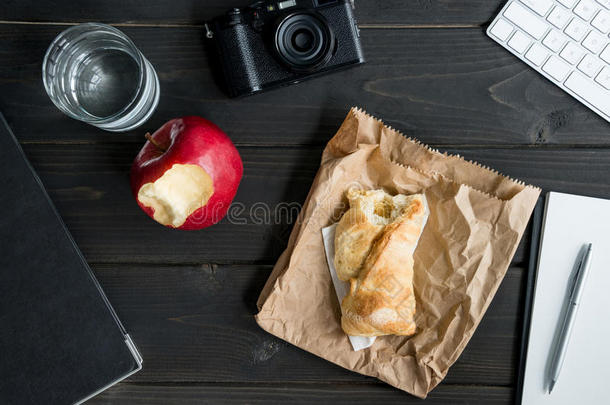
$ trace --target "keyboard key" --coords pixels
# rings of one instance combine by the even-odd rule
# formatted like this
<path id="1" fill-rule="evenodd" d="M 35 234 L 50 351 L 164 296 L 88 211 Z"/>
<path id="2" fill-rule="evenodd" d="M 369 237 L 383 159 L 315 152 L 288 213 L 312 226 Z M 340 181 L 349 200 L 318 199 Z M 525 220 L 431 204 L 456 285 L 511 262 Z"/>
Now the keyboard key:
<path id="1" fill-rule="evenodd" d="M 591 23 L 593 26 L 603 33 L 606 34 L 610 31 L 610 13 L 606 11 L 603 10 L 599 13 L 598 13 Z"/>
<path id="2" fill-rule="evenodd" d="M 569 8 L 572 8 L 576 2 L 576 0 L 559 0 L 560 3 Z"/>
<path id="3" fill-rule="evenodd" d="M 574 43 L 570 42 L 563 50 L 560 55 L 564 60 L 573 65 L 577 63 L 581 60 L 585 53 L 583 49 Z"/>
<path id="4" fill-rule="evenodd" d="M 563 81 L 571 69 L 570 66 L 555 56 L 551 56 L 551 57 L 545 64 L 542 69 L 546 72 L 552 77 L 559 82 Z"/>
<path id="5" fill-rule="evenodd" d="M 559 29 L 563 29 L 573 15 L 564 8 L 560 6 L 556 6 L 546 19 Z"/>
<path id="6" fill-rule="evenodd" d="M 521 0 L 521 2 L 525 4 L 539 15 L 544 16 L 549 10 L 553 4 L 552 0 Z"/>
<path id="7" fill-rule="evenodd" d="M 606 66 L 605 66 L 598 75 L 595 80 L 597 82 L 602 85 L 605 89 L 610 90 L 610 67 Z M 608 94 L 609 99 L 610 98 L 610 94 Z"/>
<path id="8" fill-rule="evenodd" d="M 610 45 L 608 45 L 600 55 L 601 58 L 606 62 L 610 64 Z"/>
<path id="9" fill-rule="evenodd" d="M 581 41 L 583 37 L 587 34 L 588 29 L 587 25 L 577 18 L 574 18 L 568 25 L 566 29 L 565 28 L 565 33 L 575 40 L 579 42 Z"/>
<path id="10" fill-rule="evenodd" d="M 536 66 L 540 66 L 546 59 L 549 55 L 549 52 L 544 47 L 537 43 L 535 43 L 526 54 L 525 57 Z"/>
<path id="11" fill-rule="evenodd" d="M 583 46 L 595 54 L 599 53 L 608 42 L 607 38 L 601 35 L 594 31 L 591 31 L 587 36 L 583 42 Z"/>
<path id="12" fill-rule="evenodd" d="M 589 21 L 597 11 L 598 7 L 594 4 L 592 0 L 581 0 L 578 4 L 574 9 L 574 13 L 581 17 L 586 21 Z"/>
<path id="13" fill-rule="evenodd" d="M 555 52 L 559 52 L 564 45 L 568 40 L 566 36 L 555 30 L 551 30 L 544 40 L 541 42 L 551 50 Z"/>
<path id="14" fill-rule="evenodd" d="M 576 72 L 573 72 L 565 83 L 565 86 L 584 99 L 608 116 L 610 116 L 610 93 L 594 83 L 583 75 Z"/>
<path id="15" fill-rule="evenodd" d="M 538 17 L 523 6 L 518 3 L 512 2 L 504 12 L 505 17 L 536 39 L 540 40 L 548 28 L 545 25 L 540 23 Z"/>
<path id="16" fill-rule="evenodd" d="M 513 26 L 503 19 L 499 19 L 496 23 L 491 29 L 491 33 L 503 41 L 506 41 L 509 37 L 513 30 Z"/>
<path id="17" fill-rule="evenodd" d="M 607 9 L 610 9 L 610 0 L 597 0 L 597 3 L 601 4 L 603 6 Z"/>
<path id="18" fill-rule="evenodd" d="M 509 46 L 519 53 L 523 53 L 529 46 L 531 42 L 530 38 L 526 35 L 519 31 L 517 31 L 508 43 Z"/>
<path id="19" fill-rule="evenodd" d="M 596 57 L 588 54 L 583 59 L 578 66 L 579 70 L 584 73 L 591 78 L 595 76 L 598 71 L 602 68 L 602 62 Z"/>

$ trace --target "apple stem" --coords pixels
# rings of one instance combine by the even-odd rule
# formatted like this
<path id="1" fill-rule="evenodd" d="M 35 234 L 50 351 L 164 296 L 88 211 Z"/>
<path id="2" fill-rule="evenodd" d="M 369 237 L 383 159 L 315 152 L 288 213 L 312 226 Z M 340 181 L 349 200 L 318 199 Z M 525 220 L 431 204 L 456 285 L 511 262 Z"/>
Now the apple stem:
<path id="1" fill-rule="evenodd" d="M 145 135 L 146 139 L 153 144 L 156 148 L 162 152 L 164 152 L 167 150 L 164 148 L 154 140 L 149 132 L 148 131 Z"/>

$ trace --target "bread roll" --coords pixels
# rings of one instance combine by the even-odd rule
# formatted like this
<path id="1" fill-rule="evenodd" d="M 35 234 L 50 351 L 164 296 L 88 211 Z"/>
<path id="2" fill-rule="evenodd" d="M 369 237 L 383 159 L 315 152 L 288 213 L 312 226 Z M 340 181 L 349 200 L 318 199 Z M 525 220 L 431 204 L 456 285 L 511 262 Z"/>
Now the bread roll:
<path id="1" fill-rule="evenodd" d="M 380 190 L 367 191 L 359 190 L 349 190 L 348 197 L 351 206 L 338 224 L 335 241 L 336 251 L 335 262 L 337 273 L 341 279 L 350 278 L 350 291 L 341 304 L 342 310 L 342 329 L 351 336 L 410 335 L 415 333 L 416 327 L 414 320 L 416 306 L 413 290 L 413 253 L 426 222 L 428 214 L 425 196 L 421 194 L 391 196 Z"/>

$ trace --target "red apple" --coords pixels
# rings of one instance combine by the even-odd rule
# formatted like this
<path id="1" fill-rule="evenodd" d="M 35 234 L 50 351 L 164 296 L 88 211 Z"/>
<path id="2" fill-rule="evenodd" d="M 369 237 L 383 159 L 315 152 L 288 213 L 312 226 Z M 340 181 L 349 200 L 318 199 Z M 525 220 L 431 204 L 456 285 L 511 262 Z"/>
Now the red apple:
<path id="1" fill-rule="evenodd" d="M 216 223 L 224 217 L 235 195 L 243 173 L 243 166 L 239 153 L 227 135 L 212 122 L 197 116 L 189 116 L 169 121 L 152 135 L 146 134 L 148 140 L 135 159 L 131 171 L 131 187 L 138 204 L 151 218 L 166 226 L 186 230 L 194 230 L 204 228 Z"/>

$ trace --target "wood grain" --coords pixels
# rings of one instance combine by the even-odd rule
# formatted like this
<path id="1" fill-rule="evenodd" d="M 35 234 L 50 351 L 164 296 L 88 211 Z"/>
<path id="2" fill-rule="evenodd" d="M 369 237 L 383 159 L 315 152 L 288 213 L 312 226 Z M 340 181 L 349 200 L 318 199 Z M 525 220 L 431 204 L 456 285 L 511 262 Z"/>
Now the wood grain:
<path id="1" fill-rule="evenodd" d="M 198 27 L 171 28 L 127 27 L 121 28 L 132 38 L 157 69 L 161 82 L 161 102 L 152 119 L 139 129 L 126 134 L 110 134 L 66 117 L 54 107 L 44 92 L 41 77 L 41 63 L 46 47 L 63 26 L 0 25 L 0 107 L 20 140 L 30 142 L 128 142 L 148 131 L 152 131 L 170 118 L 191 114 L 201 115 L 214 121 L 240 145 L 323 145 L 338 128 L 350 106 L 358 105 L 409 135 L 434 145 L 610 145 L 609 124 L 505 51 L 486 36 L 482 29 L 421 29 L 399 30 L 373 29 L 362 30 L 362 39 L 368 64 L 289 87 L 242 99 L 228 99 L 217 86 L 209 67 L 211 62 L 204 51 L 203 29 Z"/>
<path id="2" fill-rule="evenodd" d="M 256 300 L 271 270 L 271 266 L 250 265 L 232 266 L 202 264 L 185 266 L 115 265 L 94 265 L 93 269 L 118 314 L 141 351 L 144 359 L 144 369 L 130 378 L 131 382 L 147 383 L 158 382 L 258 382 L 291 383 L 302 382 L 326 384 L 334 382 L 371 383 L 375 380 L 341 368 L 272 336 L 258 327 L 253 317 L 256 312 Z M 450 371 L 444 383 L 511 386 L 514 379 L 513 367 L 518 353 L 521 300 L 524 278 L 522 268 L 511 268 L 484 318 L 463 354 Z"/>
<path id="3" fill-rule="evenodd" d="M 230 211 L 235 220 L 232 224 L 227 218 L 207 230 L 192 232 L 182 232 L 164 228 L 148 218 L 137 206 L 131 195 L 128 174 L 132 160 L 140 146 L 140 141 L 128 144 L 53 145 L 39 144 L 25 144 L 25 150 L 85 256 L 90 262 L 207 263 L 273 263 L 284 248 L 296 214 L 274 215 L 276 208 L 282 203 L 296 209 L 304 200 L 318 168 L 322 148 L 274 148 L 240 147 L 245 167 L 245 175 L 235 200 L 244 210 Z M 456 148 L 448 150 L 496 169 L 505 174 L 549 190 L 577 193 L 606 198 L 610 197 L 610 185 L 607 175 L 610 169 L 610 149 L 539 150 L 535 149 L 482 149 Z M 529 245 L 523 244 L 515 258 L 516 263 L 522 263 Z M 262 203 L 270 208 L 272 215 L 265 216 L 258 210 Z"/>
<path id="4" fill-rule="evenodd" d="M 303 202 L 318 167 L 321 151 L 352 105 L 359 105 L 405 133 L 450 153 L 457 153 L 544 189 L 610 198 L 610 133 L 608 124 L 498 46 L 483 31 L 505 1 L 501 0 L 444 0 L 388 1 L 356 0 L 366 65 L 253 97 L 231 100 L 221 92 L 209 66 L 215 62 L 205 48 L 203 21 L 250 0 L 148 0 L 96 0 L 37 2 L 30 0 L 6 0 L 0 3 L 0 109 L 5 115 L 114 306 L 144 356 L 144 370 L 95 398 L 91 403 L 134 404 L 245 403 L 378 403 L 420 403 L 417 399 L 370 378 L 343 369 L 267 334 L 254 323 L 255 301 L 286 241 L 296 216 L 295 207 Z M 203 115 L 220 125 L 238 145 L 246 171 L 236 199 L 238 210 L 216 226 L 199 232 L 176 232 L 157 225 L 140 211 L 130 194 L 128 174 L 132 160 L 143 143 L 142 134 L 155 129 L 168 119 L 189 114 Z M 161 82 L 161 102 L 151 121 L 127 134 L 109 134 L 65 117 L 52 104 L 42 88 L 41 61 L 51 40 L 70 24 L 86 21 L 113 23 L 130 36 L 155 67 Z M 513 402 L 530 233 L 528 228 L 505 278 L 475 334 L 443 383 L 431 393 L 425 404 L 508 404 Z M 261 203 L 272 208 L 288 203 L 288 214 L 261 214 Z"/>
<path id="5" fill-rule="evenodd" d="M 165 405 L 176 404 L 225 404 L 229 403 L 250 404 L 289 403 L 299 404 L 326 403 L 338 404 L 371 403 L 422 404 L 421 400 L 387 386 L 379 384 L 363 385 L 309 385 L 305 384 L 257 385 L 210 384 L 200 385 L 144 385 L 123 383 L 106 391 L 88 403 L 95 404 L 143 404 L 150 405 L 161 404 Z M 512 404 L 513 389 L 504 387 L 462 386 L 442 385 L 433 390 L 425 401 L 426 405 L 463 405 L 477 403 L 488 405 Z"/>
<path id="6" fill-rule="evenodd" d="M 223 13 L 232 7 L 252 4 L 255 0 L 214 0 L 210 1 L 190 0 L 173 0 L 170 8 L 164 0 L 148 0 L 144 8 L 139 0 L 108 0 L 103 2 L 92 0 L 80 0 L 76 6 L 70 3 L 56 2 L 38 2 L 34 0 L 5 0 L 0 5 L 0 15 L 3 20 L 50 22 L 75 22 L 92 21 L 133 24 L 198 24 Z M 356 15 L 360 24 L 380 24 L 392 26 L 425 25 L 479 25 L 490 20 L 500 6 L 503 0 L 477 0 L 469 1 L 439 0 L 435 1 L 429 0 L 406 1 L 392 0 L 377 1 L 373 0 L 356 0 Z"/>

